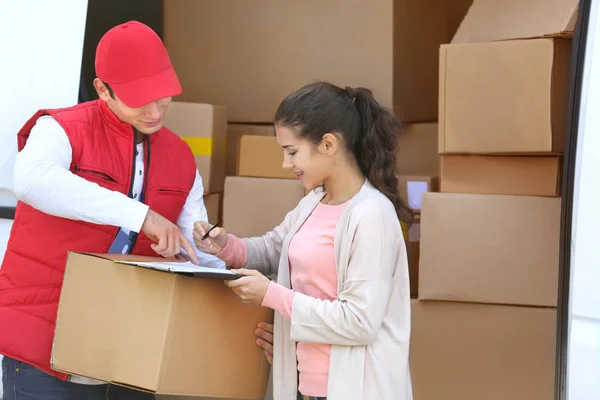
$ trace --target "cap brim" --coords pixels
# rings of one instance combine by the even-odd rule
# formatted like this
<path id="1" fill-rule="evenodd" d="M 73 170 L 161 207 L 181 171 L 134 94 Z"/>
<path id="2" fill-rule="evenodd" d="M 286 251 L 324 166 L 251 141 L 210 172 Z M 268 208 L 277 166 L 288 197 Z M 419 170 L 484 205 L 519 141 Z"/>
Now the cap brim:
<path id="1" fill-rule="evenodd" d="M 162 98 L 176 96 L 181 93 L 181 85 L 177 76 L 172 66 L 159 73 L 131 82 L 119 84 L 109 83 L 118 98 L 127 106 L 133 108 L 137 108 Z"/>

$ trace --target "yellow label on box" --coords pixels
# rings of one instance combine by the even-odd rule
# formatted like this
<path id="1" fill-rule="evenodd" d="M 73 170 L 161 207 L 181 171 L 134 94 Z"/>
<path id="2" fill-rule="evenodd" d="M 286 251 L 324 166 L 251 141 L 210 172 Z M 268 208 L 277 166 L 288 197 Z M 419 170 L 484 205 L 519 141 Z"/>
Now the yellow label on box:
<path id="1" fill-rule="evenodd" d="M 209 137 L 181 137 L 188 145 L 192 151 L 194 156 L 211 156 L 212 154 L 213 142 L 213 138 Z"/>

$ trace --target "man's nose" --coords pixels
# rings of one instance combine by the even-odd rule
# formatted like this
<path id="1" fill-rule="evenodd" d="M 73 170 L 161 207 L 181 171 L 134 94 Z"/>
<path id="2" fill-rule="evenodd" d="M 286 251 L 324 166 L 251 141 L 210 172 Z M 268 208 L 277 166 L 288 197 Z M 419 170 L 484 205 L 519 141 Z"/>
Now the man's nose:
<path id="1" fill-rule="evenodd" d="M 158 102 L 152 102 L 147 105 L 144 111 L 145 115 L 153 121 L 159 119 L 161 116 L 161 110 L 157 103 Z"/>

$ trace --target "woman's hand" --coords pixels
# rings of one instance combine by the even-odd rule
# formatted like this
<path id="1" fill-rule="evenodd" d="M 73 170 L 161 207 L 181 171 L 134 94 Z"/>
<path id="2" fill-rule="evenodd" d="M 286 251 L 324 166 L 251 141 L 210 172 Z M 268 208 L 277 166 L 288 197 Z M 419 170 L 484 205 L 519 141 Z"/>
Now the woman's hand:
<path id="1" fill-rule="evenodd" d="M 225 281 L 225 284 L 233 290 L 243 302 L 256 305 L 261 305 L 267 291 L 270 281 L 270 280 L 256 270 L 240 269 L 234 269 L 235 274 L 244 275 L 244 276 L 235 280 L 231 280 Z"/>
<path id="2" fill-rule="evenodd" d="M 265 322 L 260 322 L 257 327 L 255 333 L 258 337 L 256 342 L 258 346 L 262 348 L 265 356 L 270 364 L 272 364 L 273 356 L 273 332 L 274 328 L 273 325 Z"/>
<path id="3" fill-rule="evenodd" d="M 211 227 L 208 222 L 202 221 L 197 221 L 194 225 L 194 229 L 193 236 L 196 247 L 201 251 L 208 254 L 215 255 L 222 251 L 227 244 L 228 238 L 226 231 L 222 228 L 218 227 L 214 229 L 210 232 L 208 237 L 204 240 L 201 239 Z"/>

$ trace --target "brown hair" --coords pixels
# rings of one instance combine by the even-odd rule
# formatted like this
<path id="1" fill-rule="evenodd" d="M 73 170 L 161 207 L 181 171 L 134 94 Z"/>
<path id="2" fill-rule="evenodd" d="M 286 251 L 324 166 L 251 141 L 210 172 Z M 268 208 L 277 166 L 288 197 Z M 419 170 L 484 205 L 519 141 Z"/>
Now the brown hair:
<path id="1" fill-rule="evenodd" d="M 413 211 L 399 198 L 398 179 L 396 170 L 397 138 L 401 125 L 400 121 L 390 110 L 378 104 L 370 90 L 362 87 L 354 88 L 347 87 L 343 89 L 327 82 L 316 82 L 307 85 L 288 95 L 279 106 L 275 116 L 275 124 L 295 129 L 298 135 L 318 144 L 326 133 L 337 133 L 342 136 L 344 144 L 354 157 L 363 175 L 381 192 L 391 201 L 400 220 L 411 223 L 413 219 Z"/>

